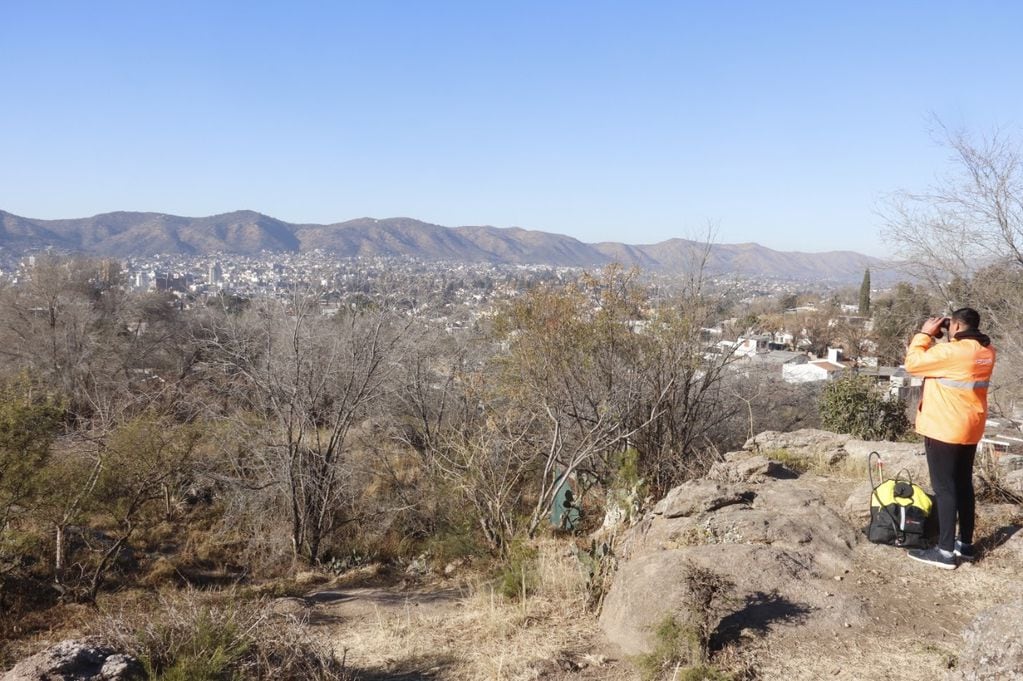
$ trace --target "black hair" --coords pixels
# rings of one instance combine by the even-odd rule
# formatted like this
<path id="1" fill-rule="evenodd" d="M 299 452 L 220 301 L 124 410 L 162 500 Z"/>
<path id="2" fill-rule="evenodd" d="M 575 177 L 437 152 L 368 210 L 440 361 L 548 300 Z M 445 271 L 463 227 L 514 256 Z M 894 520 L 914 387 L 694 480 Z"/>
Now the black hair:
<path id="1" fill-rule="evenodd" d="M 956 321 L 972 329 L 978 329 L 980 322 L 980 315 L 974 308 L 964 307 L 956 310 L 951 313 L 950 317 Z"/>

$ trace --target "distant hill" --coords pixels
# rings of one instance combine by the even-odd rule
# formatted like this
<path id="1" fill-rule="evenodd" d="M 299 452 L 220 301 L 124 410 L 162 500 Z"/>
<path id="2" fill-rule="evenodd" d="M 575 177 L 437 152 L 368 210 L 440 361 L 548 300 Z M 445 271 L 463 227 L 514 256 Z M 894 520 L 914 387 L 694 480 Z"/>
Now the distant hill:
<path id="1" fill-rule="evenodd" d="M 588 244 L 568 236 L 532 230 L 486 226 L 445 227 L 408 218 L 361 218 L 328 225 L 287 223 L 253 211 L 241 211 L 206 217 L 193 218 L 155 213 L 113 212 L 80 219 L 44 220 L 27 218 L 0 211 L 0 247 L 16 254 L 49 247 L 99 256 L 126 257 L 170 253 L 189 254 L 230 253 L 254 255 L 264 251 L 302 252 L 320 248 L 343 257 L 366 256 L 409 256 L 427 260 L 590 267 L 615 262 L 666 271 L 688 269 L 704 248 L 701 243 L 677 238 L 646 246 L 611 242 Z M 713 244 L 707 259 L 707 271 L 713 273 L 798 280 L 859 281 L 866 266 L 881 274 L 886 266 L 882 260 L 850 251 L 810 253 L 776 251 L 757 244 Z"/>

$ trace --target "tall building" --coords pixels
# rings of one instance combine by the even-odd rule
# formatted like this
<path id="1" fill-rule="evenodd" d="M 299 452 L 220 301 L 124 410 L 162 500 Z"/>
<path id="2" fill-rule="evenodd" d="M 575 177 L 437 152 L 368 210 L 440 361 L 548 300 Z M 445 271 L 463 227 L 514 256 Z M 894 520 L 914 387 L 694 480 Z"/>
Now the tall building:
<path id="1" fill-rule="evenodd" d="M 208 267 L 208 282 L 211 284 L 220 284 L 223 280 L 223 271 L 219 261 L 215 261 Z"/>
<path id="2" fill-rule="evenodd" d="M 134 281 L 134 285 L 135 289 L 143 291 L 148 291 L 152 283 L 152 278 L 148 272 L 144 271 L 135 272 Z"/>

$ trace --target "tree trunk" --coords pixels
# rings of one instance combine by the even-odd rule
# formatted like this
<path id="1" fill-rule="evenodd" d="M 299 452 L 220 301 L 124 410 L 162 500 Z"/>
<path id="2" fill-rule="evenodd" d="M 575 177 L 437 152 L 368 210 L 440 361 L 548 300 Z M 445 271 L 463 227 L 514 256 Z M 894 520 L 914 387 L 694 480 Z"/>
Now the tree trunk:
<path id="1" fill-rule="evenodd" d="M 65 527 L 59 523 L 56 527 L 55 550 L 55 556 L 54 579 L 57 584 L 62 584 L 63 580 L 65 565 L 65 554 L 64 550 L 65 538 Z"/>

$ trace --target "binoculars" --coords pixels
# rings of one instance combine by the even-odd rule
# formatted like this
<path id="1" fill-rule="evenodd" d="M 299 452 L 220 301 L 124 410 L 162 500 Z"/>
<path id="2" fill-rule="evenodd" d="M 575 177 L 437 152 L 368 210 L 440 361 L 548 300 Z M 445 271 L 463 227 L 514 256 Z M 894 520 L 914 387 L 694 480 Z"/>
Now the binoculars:
<path id="1" fill-rule="evenodd" d="M 938 339 L 942 338 L 949 328 L 950 322 L 951 321 L 949 317 L 943 317 L 938 330 L 934 336 L 937 340 Z"/>

